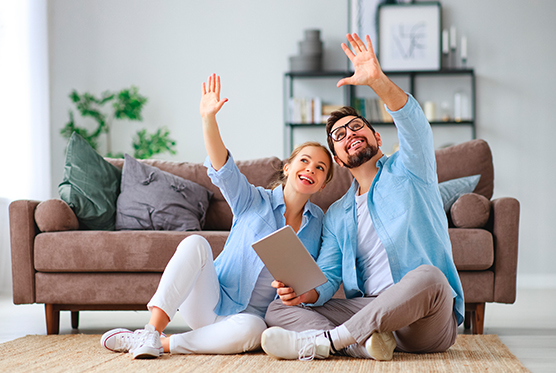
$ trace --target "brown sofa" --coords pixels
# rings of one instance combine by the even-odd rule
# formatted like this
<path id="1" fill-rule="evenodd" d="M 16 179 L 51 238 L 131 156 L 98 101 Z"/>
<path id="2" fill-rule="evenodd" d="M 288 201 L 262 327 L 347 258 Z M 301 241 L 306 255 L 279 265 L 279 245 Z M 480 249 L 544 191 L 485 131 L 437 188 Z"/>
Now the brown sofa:
<path id="1" fill-rule="evenodd" d="M 59 333 L 59 311 L 64 310 L 72 311 L 72 327 L 77 328 L 79 310 L 143 310 L 156 289 L 161 275 L 179 242 L 189 234 L 201 234 L 211 243 L 215 257 L 221 252 L 231 226 L 232 218 L 230 210 L 218 189 L 212 185 L 202 164 L 149 160 L 144 162 L 179 176 L 196 182 L 211 190 L 214 194 L 207 212 L 204 230 L 199 232 L 163 231 L 93 231 L 79 230 L 77 219 L 67 204 L 60 200 L 37 201 L 23 200 L 14 201 L 10 206 L 10 223 L 13 277 L 13 300 L 15 304 L 45 303 L 47 334 Z M 519 213 L 519 202 L 512 198 L 491 199 L 493 192 L 493 165 L 490 149 L 487 143 L 479 139 L 436 151 L 439 182 L 470 175 L 482 174 L 474 193 L 461 196 L 452 207 L 449 219 L 454 259 L 462 280 L 466 303 L 466 326 L 472 324 L 474 333 L 482 333 L 485 302 L 513 303 L 515 299 Z M 237 161 L 239 168 L 254 185 L 267 186 L 282 163 L 277 157 L 247 161 Z M 325 210 L 349 188 L 352 179 L 349 172 L 336 166 L 336 173 L 333 181 L 321 192 L 313 197 L 313 201 Z M 124 160 L 108 159 L 111 163 L 121 168 Z"/>

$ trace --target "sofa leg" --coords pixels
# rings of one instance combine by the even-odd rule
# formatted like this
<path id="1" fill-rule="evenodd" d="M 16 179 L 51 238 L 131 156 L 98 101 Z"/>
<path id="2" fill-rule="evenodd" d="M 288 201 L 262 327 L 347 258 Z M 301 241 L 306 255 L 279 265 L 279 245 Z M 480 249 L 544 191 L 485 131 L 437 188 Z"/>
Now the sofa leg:
<path id="1" fill-rule="evenodd" d="M 466 323 L 468 318 L 472 325 L 472 334 L 483 334 L 484 328 L 484 323 L 485 303 L 466 303 Z"/>
<path id="2" fill-rule="evenodd" d="M 45 304 L 45 309 L 46 327 L 48 335 L 55 334 L 59 334 L 59 328 L 60 310 L 56 305 L 52 304 Z"/>
<path id="3" fill-rule="evenodd" d="M 78 329 L 79 323 L 79 311 L 71 311 L 71 324 L 73 329 Z"/>
<path id="4" fill-rule="evenodd" d="M 483 334 L 484 326 L 485 303 L 477 303 L 475 311 L 473 321 L 473 334 Z"/>
<path id="5" fill-rule="evenodd" d="M 471 327 L 471 323 L 472 313 L 468 311 L 466 311 L 465 314 L 464 325 L 464 329 L 469 330 Z"/>

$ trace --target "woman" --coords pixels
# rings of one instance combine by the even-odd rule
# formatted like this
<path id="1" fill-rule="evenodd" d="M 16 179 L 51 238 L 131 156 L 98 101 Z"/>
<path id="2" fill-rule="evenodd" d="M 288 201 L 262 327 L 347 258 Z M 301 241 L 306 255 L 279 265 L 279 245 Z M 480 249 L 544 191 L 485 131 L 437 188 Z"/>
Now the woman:
<path id="1" fill-rule="evenodd" d="M 291 226 L 314 258 L 320 247 L 323 213 L 321 209 L 309 201 L 311 195 L 321 190 L 332 179 L 333 167 L 331 155 L 322 145 L 312 142 L 297 147 L 285 164 L 274 189 L 266 189 L 252 186 L 240 172 L 222 141 L 215 116 L 228 99 L 220 99 L 220 78 L 214 74 L 208 78 L 208 84 L 203 83 L 200 110 L 203 122 L 203 133 L 208 157 L 205 163 L 212 182 L 219 187 L 232 210 L 234 216 L 232 228 L 222 252 L 214 262 L 210 245 L 203 237 L 196 235 L 189 236 L 181 242 L 166 267 L 157 290 L 148 305 L 152 317 L 145 328 L 132 332 L 126 329 L 115 329 L 105 333 L 101 339 L 101 345 L 112 351 L 133 353 L 134 358 L 157 358 L 164 352 L 187 354 L 235 354 L 260 348 L 260 335 L 266 328 L 264 317 L 268 305 L 276 296 L 276 291 L 271 285 L 273 278 L 251 247 L 252 243 L 286 225 Z M 162 333 L 178 309 L 193 331 L 166 337 Z"/>

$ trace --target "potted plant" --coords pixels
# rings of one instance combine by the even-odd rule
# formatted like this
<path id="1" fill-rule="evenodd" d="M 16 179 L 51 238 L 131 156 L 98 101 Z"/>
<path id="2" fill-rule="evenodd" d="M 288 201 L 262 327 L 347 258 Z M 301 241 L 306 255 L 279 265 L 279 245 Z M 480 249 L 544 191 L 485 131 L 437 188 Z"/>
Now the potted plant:
<path id="1" fill-rule="evenodd" d="M 106 157 L 124 158 L 122 152 L 113 153 L 110 132 L 113 121 L 125 119 L 136 121 L 142 121 L 141 112 L 148 99 L 138 93 L 138 87 L 132 86 L 128 89 L 123 89 L 118 92 L 104 91 L 99 98 L 87 92 L 80 94 L 74 89 L 68 96 L 82 117 L 91 117 L 96 123 L 96 127 L 92 130 L 76 125 L 73 110 L 69 110 L 69 121 L 60 132 L 63 137 L 69 139 L 74 131 L 84 138 L 95 150 L 99 151 L 99 141 L 102 134 L 106 134 Z M 169 137 L 170 132 L 167 128 L 162 127 L 152 134 L 147 133 L 146 128 L 137 131 L 132 143 L 134 151 L 133 156 L 138 159 L 145 159 L 150 158 L 156 154 L 167 152 L 171 154 L 176 154 L 175 148 L 176 142 Z M 104 107 L 111 102 L 110 109 Z"/>

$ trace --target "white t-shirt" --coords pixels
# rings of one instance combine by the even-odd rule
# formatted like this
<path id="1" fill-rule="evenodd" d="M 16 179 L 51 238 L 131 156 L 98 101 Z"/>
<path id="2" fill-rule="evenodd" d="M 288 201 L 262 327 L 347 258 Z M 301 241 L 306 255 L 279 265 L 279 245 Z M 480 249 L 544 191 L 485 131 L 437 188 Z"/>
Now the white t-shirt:
<path id="1" fill-rule="evenodd" d="M 382 243 L 377 234 L 371 219 L 367 203 L 367 193 L 359 196 L 355 195 L 357 206 L 358 236 L 357 261 L 358 272 L 363 274 L 365 295 L 376 295 L 393 285 L 393 280 L 387 254 Z"/>

